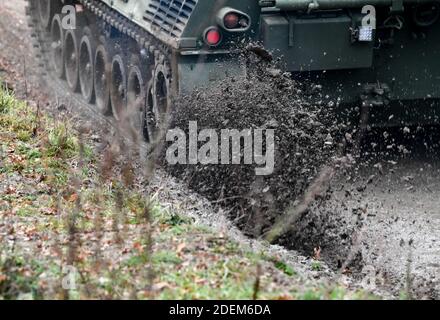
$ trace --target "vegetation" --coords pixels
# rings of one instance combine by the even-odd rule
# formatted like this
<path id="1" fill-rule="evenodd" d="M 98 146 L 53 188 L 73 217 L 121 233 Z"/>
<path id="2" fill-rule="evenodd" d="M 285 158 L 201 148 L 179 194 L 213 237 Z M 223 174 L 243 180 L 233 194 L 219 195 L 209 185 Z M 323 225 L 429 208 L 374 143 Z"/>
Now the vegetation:
<path id="1" fill-rule="evenodd" d="M 16 100 L 11 92 L 1 90 L 0 98 L 0 299 L 85 299 L 89 298 L 110 299 L 250 299 L 325 299 L 368 298 L 365 293 L 346 290 L 342 286 L 316 285 L 305 282 L 293 268 L 279 258 L 252 251 L 223 235 L 197 223 L 180 212 L 172 212 L 141 191 L 133 181 L 134 169 L 126 164 L 119 168 L 116 160 L 110 161 L 107 153 L 97 157 L 85 133 L 74 129 L 67 119 L 52 118 L 42 113 L 38 108 Z M 316 262 L 314 269 L 320 269 L 320 263 Z"/>

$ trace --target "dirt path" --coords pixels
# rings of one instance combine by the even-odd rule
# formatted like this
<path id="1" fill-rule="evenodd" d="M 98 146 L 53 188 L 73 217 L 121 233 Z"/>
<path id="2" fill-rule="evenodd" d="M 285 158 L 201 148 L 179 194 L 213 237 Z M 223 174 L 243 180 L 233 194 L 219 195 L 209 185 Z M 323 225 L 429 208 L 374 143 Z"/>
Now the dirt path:
<path id="1" fill-rule="evenodd" d="M 339 210 L 335 216 L 351 218 L 355 214 L 364 215 L 364 223 L 359 233 L 357 246 L 351 249 L 353 257 L 361 257 L 359 264 L 361 271 L 357 276 L 363 278 L 362 285 L 377 291 L 377 287 L 385 288 L 397 296 L 409 286 L 417 297 L 440 298 L 440 169 L 438 158 L 431 154 L 426 154 L 421 150 L 415 150 L 411 156 L 402 161 L 396 146 L 389 150 L 384 161 L 384 155 L 378 155 L 379 161 L 368 155 L 362 160 L 365 164 L 357 176 L 347 180 L 335 182 L 333 194 L 327 205 L 328 211 Z M 41 81 L 35 60 L 24 14 L 24 1 L 20 0 L 14 1 L 0 0 L 0 77 L 6 77 L 19 97 L 55 107 L 63 105 L 76 117 L 90 122 L 97 121 L 107 122 L 110 120 L 97 117 L 96 114 L 76 103 L 74 98 L 64 92 L 60 92 Z M 262 248 L 262 244 L 245 238 L 224 219 L 219 219 L 219 213 L 203 198 L 189 192 L 180 192 L 184 187 L 161 172 L 156 180 L 156 189 L 163 189 L 162 198 L 173 207 L 182 207 L 203 223 L 207 223 L 234 234 L 235 238 L 256 248 Z M 348 282 L 354 281 L 351 277 L 335 274 L 328 269 L 321 272 L 310 272 L 311 259 L 279 247 L 270 248 L 292 263 L 298 272 L 302 272 L 311 279 L 318 278 Z M 353 188 L 357 184 L 363 184 L 370 180 L 360 198 L 347 198 L 347 189 Z M 314 238 L 308 239 L 310 247 L 320 247 L 325 239 Z M 338 242 L 333 240 L 331 244 L 322 250 L 338 252 Z M 321 237 L 332 237 L 336 231 L 329 229 L 322 232 Z M 294 249 L 304 249 L 295 244 Z M 438 154 L 438 147 L 433 152 Z M 340 209 L 344 202 L 344 210 Z M 415 144 L 410 141 L 408 145 Z"/>
<path id="2" fill-rule="evenodd" d="M 360 178 L 373 180 L 364 192 L 360 203 L 347 203 L 350 208 L 364 208 L 367 222 L 361 232 L 359 242 L 359 250 L 363 260 L 362 265 L 366 272 L 378 278 L 382 278 L 384 285 L 388 282 L 394 283 L 393 292 L 397 295 L 402 288 L 409 287 L 420 297 L 440 298 L 440 168 L 438 160 L 438 147 L 434 150 L 437 155 L 427 155 L 421 150 L 416 150 L 412 155 L 405 159 L 400 159 L 399 152 L 394 152 L 380 160 L 369 159 L 369 164 L 361 171 Z M 335 194 L 335 201 L 343 201 L 345 195 L 341 192 Z"/>

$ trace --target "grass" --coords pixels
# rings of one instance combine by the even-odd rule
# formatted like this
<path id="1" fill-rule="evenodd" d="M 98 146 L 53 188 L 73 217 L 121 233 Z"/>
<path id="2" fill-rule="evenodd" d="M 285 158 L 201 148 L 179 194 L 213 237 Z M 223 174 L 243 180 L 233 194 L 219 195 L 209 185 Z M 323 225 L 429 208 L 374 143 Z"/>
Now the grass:
<path id="1" fill-rule="evenodd" d="M 288 265 L 282 261 L 277 260 L 273 260 L 274 264 L 277 269 L 282 271 L 283 272 L 287 275 L 290 276 L 294 276 L 296 273 L 291 266 Z"/>
<path id="2" fill-rule="evenodd" d="M 105 178 L 99 174 L 98 164 L 103 161 L 86 140 L 81 147 L 79 136 L 68 121 L 51 118 L 15 98 L 11 92 L 2 90 L 0 94 L 0 191 L 0 219 L 8 222 L 0 225 L 0 233 L 15 237 L 15 246 L 0 248 L 0 299 L 128 299 L 251 299 L 254 294 L 255 280 L 260 279 L 259 299 L 326 299 L 371 298 L 364 292 L 353 292 L 340 285 L 319 285 L 307 282 L 286 262 L 262 252 L 256 252 L 203 225 L 198 225 L 183 213 L 165 209 L 161 203 L 153 202 L 142 191 L 124 184 L 124 179 L 116 175 Z M 75 268 L 76 289 L 66 291 L 61 287 L 67 275 L 61 271 L 69 266 Z M 311 267 L 319 272 L 320 266 L 317 262 Z M 79 167 L 80 159 L 85 165 Z"/>

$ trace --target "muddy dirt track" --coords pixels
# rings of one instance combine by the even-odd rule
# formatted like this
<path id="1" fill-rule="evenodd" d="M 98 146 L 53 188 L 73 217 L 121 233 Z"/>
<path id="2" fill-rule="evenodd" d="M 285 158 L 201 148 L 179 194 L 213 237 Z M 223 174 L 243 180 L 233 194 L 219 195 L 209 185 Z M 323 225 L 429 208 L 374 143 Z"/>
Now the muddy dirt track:
<path id="1" fill-rule="evenodd" d="M 374 290 L 375 286 L 385 289 L 396 297 L 407 288 L 417 298 L 440 298 L 440 169 L 439 127 L 425 129 L 409 128 L 399 128 L 388 130 L 380 130 L 365 139 L 362 157 L 358 158 L 356 169 L 347 174 L 342 174 L 333 180 L 325 204 L 313 206 L 303 218 L 296 232 L 280 239 L 284 246 L 312 255 L 314 249 L 320 248 L 321 254 L 334 269 L 343 271 L 361 282 L 363 286 Z M 40 92 L 54 91 L 38 86 L 42 83 L 37 68 L 24 13 L 24 1 L 12 1 L 0 0 L 0 75 L 7 73 L 9 78 L 17 78 L 11 85 L 20 96 L 30 96 L 44 104 L 54 104 L 55 94 L 46 99 Z M 96 119 L 96 115 L 91 112 L 80 117 Z M 75 102 L 67 108 L 75 110 Z M 90 112 L 82 109 L 81 113 Z"/>

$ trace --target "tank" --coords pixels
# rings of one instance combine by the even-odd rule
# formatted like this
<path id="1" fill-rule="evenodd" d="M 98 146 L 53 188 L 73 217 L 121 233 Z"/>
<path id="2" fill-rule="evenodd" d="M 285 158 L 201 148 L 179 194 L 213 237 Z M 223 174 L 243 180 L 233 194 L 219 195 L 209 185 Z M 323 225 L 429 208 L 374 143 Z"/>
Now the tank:
<path id="1" fill-rule="evenodd" d="M 257 48 L 262 58 L 276 61 L 279 67 L 305 85 L 312 84 L 320 88 L 319 102 L 338 106 L 342 115 L 348 114 L 351 106 L 368 108 L 371 122 L 378 125 L 395 125 L 438 122 L 438 104 L 440 96 L 440 22 L 440 6 L 438 1 L 411 0 L 107 0 L 29 0 L 29 16 L 46 71 L 65 82 L 70 90 L 80 92 L 85 100 L 104 114 L 112 114 L 116 119 L 127 118 L 141 131 L 146 140 L 155 140 L 157 128 L 170 111 L 172 96 L 190 92 L 197 87 L 208 87 L 225 78 L 246 76 L 247 68 L 238 58 L 240 52 Z M 75 16 L 75 27 L 68 24 Z"/>

